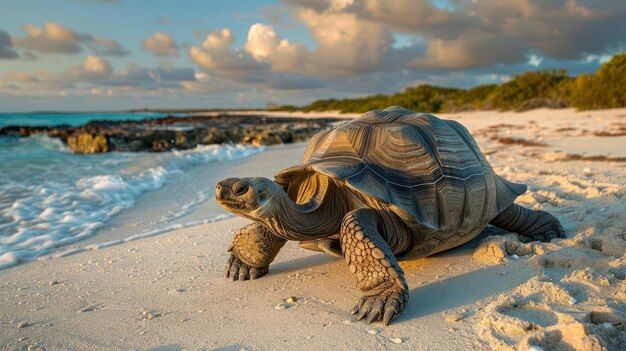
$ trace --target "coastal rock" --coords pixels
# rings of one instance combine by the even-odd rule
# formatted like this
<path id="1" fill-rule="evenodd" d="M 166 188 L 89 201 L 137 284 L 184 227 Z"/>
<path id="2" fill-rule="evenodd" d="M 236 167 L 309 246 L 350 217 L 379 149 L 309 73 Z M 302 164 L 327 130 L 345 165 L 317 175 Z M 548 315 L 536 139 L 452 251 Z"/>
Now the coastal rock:
<path id="1" fill-rule="evenodd" d="M 90 154 L 109 152 L 108 141 L 104 135 L 94 135 L 87 133 L 82 133 L 70 136 L 67 140 L 68 145 L 73 153 Z"/>
<path id="2" fill-rule="evenodd" d="M 282 144 L 286 139 L 284 133 L 280 133 L 280 131 L 269 127 L 249 127 L 244 130 L 244 135 L 241 141 L 244 144 L 248 144 L 256 146 L 267 145 L 271 145 Z"/>
<path id="3" fill-rule="evenodd" d="M 336 118 L 305 119 L 297 118 L 270 117 L 259 115 L 219 115 L 211 116 L 170 117 L 135 121 L 93 121 L 81 127 L 73 127 L 66 125 L 53 127 L 43 126 L 8 126 L 0 129 L 0 136 L 26 137 L 43 133 L 67 143 L 72 153 L 89 154 L 112 152 L 160 152 L 190 149 L 200 145 L 231 143 L 257 146 L 289 143 L 306 141 L 314 134 L 341 120 Z"/>
<path id="4" fill-rule="evenodd" d="M 207 129 L 204 132 L 202 139 L 202 144 L 220 144 L 224 143 L 228 141 L 228 138 L 225 132 L 215 127 L 211 127 Z"/>

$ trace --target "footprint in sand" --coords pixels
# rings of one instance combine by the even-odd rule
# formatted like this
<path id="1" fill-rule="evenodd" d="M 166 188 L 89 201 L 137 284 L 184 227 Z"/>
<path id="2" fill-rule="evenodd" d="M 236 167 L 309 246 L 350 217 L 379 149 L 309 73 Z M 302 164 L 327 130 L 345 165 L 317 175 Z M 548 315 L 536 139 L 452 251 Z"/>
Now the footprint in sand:
<path id="1" fill-rule="evenodd" d="M 536 306 L 534 302 L 530 302 L 525 304 L 515 304 L 507 306 L 503 306 L 496 309 L 499 312 L 508 316 L 525 321 L 529 323 L 543 327 L 547 327 L 556 324 L 558 320 L 555 314 L 544 307 Z"/>

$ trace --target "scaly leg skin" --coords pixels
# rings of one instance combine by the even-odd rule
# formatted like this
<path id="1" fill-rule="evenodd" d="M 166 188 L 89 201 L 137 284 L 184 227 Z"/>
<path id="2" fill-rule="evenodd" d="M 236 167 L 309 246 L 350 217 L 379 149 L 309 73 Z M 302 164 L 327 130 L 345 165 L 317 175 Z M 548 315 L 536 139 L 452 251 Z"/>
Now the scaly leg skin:
<path id="1" fill-rule="evenodd" d="M 259 222 L 255 222 L 240 229 L 236 234 L 228 250 L 232 254 L 225 265 L 225 278 L 231 277 L 233 281 L 238 280 L 242 281 L 250 279 L 255 279 L 267 274 L 270 264 L 287 241 L 274 235 L 269 229 Z"/>
<path id="2" fill-rule="evenodd" d="M 560 222 L 552 215 L 544 211 L 537 211 L 525 208 L 516 204 L 512 204 L 492 220 L 490 224 L 501 228 L 508 231 L 518 233 L 519 240 L 525 243 L 533 241 L 538 241 L 547 242 L 556 238 L 565 238 L 566 234 Z"/>
<path id="3" fill-rule="evenodd" d="M 341 231 L 341 244 L 344 257 L 351 272 L 357 277 L 357 285 L 364 295 L 359 301 L 352 312 L 357 321 L 365 318 L 368 323 L 375 321 L 382 320 L 384 325 L 387 325 L 404 311 L 408 302 L 408 287 L 402 270 L 388 245 L 377 230 L 378 217 L 375 211 L 370 209 L 359 209 L 348 212 L 343 221 Z"/>

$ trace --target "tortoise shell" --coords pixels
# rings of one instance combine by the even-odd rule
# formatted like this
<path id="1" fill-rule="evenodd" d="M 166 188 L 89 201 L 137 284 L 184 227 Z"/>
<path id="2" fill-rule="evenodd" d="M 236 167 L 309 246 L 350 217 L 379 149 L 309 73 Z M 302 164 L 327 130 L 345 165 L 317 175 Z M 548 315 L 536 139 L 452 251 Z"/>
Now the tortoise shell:
<path id="1" fill-rule="evenodd" d="M 308 203 L 311 209 L 317 208 L 324 198 L 330 178 L 366 196 L 370 196 L 387 204 L 403 218 L 408 218 L 433 232 L 460 233 L 481 229 L 526 190 L 526 185 L 510 182 L 496 175 L 467 129 L 455 121 L 442 119 L 430 114 L 418 113 L 399 107 L 391 107 L 384 110 L 374 110 L 333 129 L 320 132 L 312 137 L 308 144 L 301 164 L 284 170 L 276 174 L 276 182 L 282 185 L 292 199 L 299 203 Z"/>

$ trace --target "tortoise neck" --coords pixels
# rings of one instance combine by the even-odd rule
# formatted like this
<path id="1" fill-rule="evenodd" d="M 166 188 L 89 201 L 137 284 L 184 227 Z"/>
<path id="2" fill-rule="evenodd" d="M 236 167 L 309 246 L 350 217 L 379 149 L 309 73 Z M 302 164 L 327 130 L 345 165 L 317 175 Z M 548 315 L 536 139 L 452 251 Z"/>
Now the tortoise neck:
<path id="1" fill-rule="evenodd" d="M 321 205 L 314 210 L 310 210 L 311 206 L 307 203 L 303 204 L 298 204 L 288 197 L 284 191 L 280 190 L 277 191 L 271 211 L 264 222 L 279 236 L 288 240 L 305 240 L 326 237 L 339 232 L 340 227 L 344 214 L 348 212 L 348 206 L 344 196 L 335 191 L 339 189 L 330 189 L 328 197 L 323 201 Z"/>

